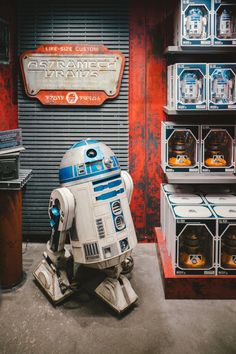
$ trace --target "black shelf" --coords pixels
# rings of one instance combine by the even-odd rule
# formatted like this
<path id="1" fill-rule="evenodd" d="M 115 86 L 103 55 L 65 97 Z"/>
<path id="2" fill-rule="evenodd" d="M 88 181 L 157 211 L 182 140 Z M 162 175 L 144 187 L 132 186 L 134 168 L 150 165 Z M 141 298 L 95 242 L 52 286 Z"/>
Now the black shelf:
<path id="1" fill-rule="evenodd" d="M 164 54 L 167 55 L 190 54 L 199 55 L 212 54 L 216 55 L 225 54 L 236 54 L 236 46 L 234 47 L 218 47 L 214 46 L 210 47 L 185 47 L 173 46 L 169 46 L 165 49 Z"/>
<path id="2" fill-rule="evenodd" d="M 166 106 L 163 106 L 163 110 L 167 115 L 176 116 L 197 116 L 201 115 L 208 116 L 214 116 L 218 115 L 223 116 L 221 115 L 231 116 L 235 116 L 236 118 L 236 110 L 229 111 L 225 110 L 217 110 L 213 111 L 205 110 L 185 110 L 179 111 L 170 109 Z"/>
<path id="3" fill-rule="evenodd" d="M 168 183 L 173 184 L 235 184 L 236 182 L 236 176 L 232 173 L 197 173 L 187 172 L 183 173 L 179 172 L 169 172 L 165 173 Z"/>

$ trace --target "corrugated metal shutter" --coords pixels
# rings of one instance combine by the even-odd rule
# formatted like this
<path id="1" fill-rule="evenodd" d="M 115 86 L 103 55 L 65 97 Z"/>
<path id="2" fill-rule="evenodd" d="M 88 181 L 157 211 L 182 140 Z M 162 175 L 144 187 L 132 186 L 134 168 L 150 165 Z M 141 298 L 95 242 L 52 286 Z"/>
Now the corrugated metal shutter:
<path id="1" fill-rule="evenodd" d="M 23 142 L 27 150 L 22 156 L 21 164 L 23 168 L 33 168 L 33 177 L 28 184 L 23 200 L 23 233 L 25 238 L 32 240 L 37 240 L 48 237 L 50 232 L 47 212 L 48 200 L 52 189 L 58 186 L 58 169 L 62 155 L 74 142 L 87 137 L 95 138 L 108 144 L 117 154 L 122 167 L 128 169 L 128 58 L 129 52 L 128 1 L 124 0 L 118 1 L 104 0 L 50 1 L 22 0 L 19 5 L 19 38 L 18 42 L 19 54 L 28 49 L 33 49 L 44 43 L 85 43 L 103 44 L 112 50 L 121 50 L 126 56 L 126 65 L 119 97 L 106 103 L 100 107 L 49 107 L 41 105 L 37 100 L 32 100 L 25 95 L 21 80 L 19 79 L 18 101 L 19 115 L 19 124 L 23 131 Z"/>

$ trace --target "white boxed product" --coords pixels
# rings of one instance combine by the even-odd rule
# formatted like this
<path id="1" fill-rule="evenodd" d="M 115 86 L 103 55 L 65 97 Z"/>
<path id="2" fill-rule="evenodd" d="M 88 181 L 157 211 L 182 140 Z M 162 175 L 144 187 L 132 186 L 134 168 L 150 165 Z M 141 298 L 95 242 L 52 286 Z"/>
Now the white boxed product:
<path id="1" fill-rule="evenodd" d="M 186 47 L 195 46 L 210 46 L 212 42 L 211 27 L 211 9 L 212 7 L 211 0 L 204 0 L 200 1 L 196 0 L 179 0 L 179 6 L 177 9 L 175 20 L 174 37 L 174 44 L 178 46 Z"/>
<path id="2" fill-rule="evenodd" d="M 172 194 L 179 193 L 192 193 L 194 192 L 194 188 L 192 186 L 184 185 L 161 184 L 161 223 L 162 231 L 164 239 L 166 239 L 166 244 L 168 243 L 167 240 L 168 231 L 169 225 L 169 215 L 170 209 L 168 203 L 168 199 Z"/>
<path id="3" fill-rule="evenodd" d="M 209 126 L 205 125 L 201 127 L 201 162 L 200 166 L 201 172 L 235 172 L 235 125 L 213 125 Z"/>
<path id="4" fill-rule="evenodd" d="M 207 64 L 203 63 L 177 63 L 172 65 L 168 66 L 167 73 L 167 80 L 168 84 L 167 93 L 167 105 L 168 109 L 180 111 L 203 110 L 207 110 Z"/>
<path id="5" fill-rule="evenodd" d="M 216 193 L 218 194 L 206 194 L 205 196 L 206 202 L 210 205 L 235 205 L 236 207 L 236 195 L 232 194 L 223 194 Z"/>
<path id="6" fill-rule="evenodd" d="M 199 172 L 199 142 L 200 130 L 199 126 L 195 125 L 177 125 L 173 123 L 169 122 L 162 122 L 161 139 L 162 144 L 161 147 L 161 165 L 164 172 Z"/>
<path id="7" fill-rule="evenodd" d="M 223 46 L 236 46 L 236 3 L 232 1 L 212 0 L 213 4 L 212 6 L 213 14 L 212 28 L 213 40 L 213 45 L 222 47 Z"/>
<path id="8" fill-rule="evenodd" d="M 173 250 L 172 247 L 173 245 L 171 239 L 172 241 L 171 230 L 171 215 L 170 217 L 171 210 L 170 205 L 199 205 L 205 205 L 205 200 L 198 194 L 189 193 L 185 193 L 181 191 L 177 193 L 166 195 L 167 199 L 167 207 L 168 209 L 166 213 L 168 217 L 167 232 L 166 244 L 168 253 L 170 255 Z"/>
<path id="9" fill-rule="evenodd" d="M 190 185 L 174 184 L 162 184 L 164 192 L 167 194 L 180 193 L 192 193 L 196 190 L 195 189 L 194 187 Z"/>
<path id="10" fill-rule="evenodd" d="M 166 194 L 166 203 L 165 207 L 166 213 L 166 217 L 167 225 L 165 226 L 166 236 L 166 245 L 168 253 L 168 255 L 174 255 L 173 250 L 174 252 L 172 240 L 171 221 L 172 206 L 182 205 L 186 206 L 187 205 L 194 205 L 192 206 L 201 205 L 206 205 L 205 200 L 200 194 L 192 192 L 193 193 L 187 193 L 183 191 L 181 191 L 176 193 L 170 194 Z"/>
<path id="11" fill-rule="evenodd" d="M 208 110 L 232 110 L 236 109 L 236 63 L 209 63 L 208 66 Z"/>
<path id="12" fill-rule="evenodd" d="M 174 193 L 176 194 L 171 194 L 167 196 L 168 199 L 170 204 L 175 205 L 197 205 L 205 204 L 205 202 L 201 195 L 199 194 L 181 193 Z"/>
<path id="13" fill-rule="evenodd" d="M 218 262 L 217 275 L 236 275 L 236 204 L 232 205 L 216 205 L 212 207 L 217 217 L 217 224 L 218 246 Z"/>
<path id="14" fill-rule="evenodd" d="M 169 225 L 170 225 L 168 238 L 170 239 L 171 254 L 172 265 L 176 275 L 215 275 L 215 267 L 216 234 L 216 219 L 210 207 L 203 205 L 171 205 L 170 207 L 171 211 L 169 221 Z"/>

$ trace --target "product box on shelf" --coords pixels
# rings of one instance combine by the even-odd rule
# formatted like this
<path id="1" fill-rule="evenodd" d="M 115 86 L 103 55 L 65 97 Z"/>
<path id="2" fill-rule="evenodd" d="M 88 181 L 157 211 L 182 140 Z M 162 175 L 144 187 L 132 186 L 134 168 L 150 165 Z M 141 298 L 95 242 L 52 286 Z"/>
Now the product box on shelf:
<path id="1" fill-rule="evenodd" d="M 200 110 L 207 110 L 207 64 L 203 63 L 177 63 L 172 65 L 168 66 L 167 74 L 168 78 L 167 79 L 168 83 L 167 90 L 167 105 L 168 109 L 173 110 L 183 111 Z"/>
<path id="2" fill-rule="evenodd" d="M 168 202 L 172 205 L 205 205 L 206 203 L 205 199 L 200 194 L 196 193 L 187 193 L 179 192 L 181 193 L 176 193 L 168 195 L 167 196 Z"/>
<path id="3" fill-rule="evenodd" d="M 193 186 L 185 185 L 184 185 L 183 185 L 161 184 L 161 224 L 163 235 L 164 240 L 168 234 L 169 220 L 169 215 L 170 209 L 168 203 L 168 199 L 171 195 L 183 193 L 187 194 L 194 193 L 194 189 Z M 169 244 L 166 239 L 166 244 L 168 243 Z M 170 249 L 168 251 L 170 254 Z"/>
<path id="4" fill-rule="evenodd" d="M 174 45 L 185 47 L 196 46 L 210 46 L 212 42 L 211 29 L 211 0 L 180 0 L 179 5 L 177 9 L 175 18 L 174 39 Z"/>
<path id="5" fill-rule="evenodd" d="M 218 262 L 217 275 L 236 275 L 236 204 L 230 205 L 218 205 L 220 204 L 212 206 L 212 207 L 217 217 L 217 224 L 218 246 Z"/>
<path id="6" fill-rule="evenodd" d="M 216 261 L 215 257 L 216 253 L 216 218 L 211 208 L 206 205 L 170 205 L 171 211 L 169 221 L 169 233 L 168 237 L 171 249 L 170 253 L 172 261 L 172 265 L 176 275 L 215 275 L 216 271 Z"/>
<path id="7" fill-rule="evenodd" d="M 208 110 L 232 110 L 236 109 L 236 63 L 209 63 L 208 66 L 208 78 L 209 82 L 208 85 Z"/>
<path id="8" fill-rule="evenodd" d="M 232 1 L 213 0 L 213 19 L 212 23 L 213 45 L 216 46 L 236 46 L 236 3 Z"/>
<path id="9" fill-rule="evenodd" d="M 201 172 L 235 172 L 235 125 L 202 125 L 201 128 L 201 167 L 200 165 Z"/>
<path id="10" fill-rule="evenodd" d="M 166 183 L 162 184 L 162 187 L 165 194 L 166 195 L 178 193 L 194 193 L 196 190 L 195 186 L 186 184 L 171 184 Z"/>
<path id="11" fill-rule="evenodd" d="M 189 205 L 197 206 L 202 205 L 206 205 L 205 200 L 201 195 L 195 192 L 190 193 L 183 190 L 176 193 L 170 194 L 166 194 L 166 198 L 165 211 L 167 217 L 166 222 L 167 220 L 166 230 L 165 228 L 166 234 L 166 243 L 168 254 L 174 257 L 175 257 L 175 252 L 174 245 L 172 241 L 171 219 L 172 207 L 173 206 Z"/>
<path id="12" fill-rule="evenodd" d="M 161 142 L 162 140 L 161 153 L 161 165 L 164 172 L 199 172 L 199 145 L 200 129 L 198 125 L 186 125 L 176 124 L 169 122 L 162 122 L 162 134 Z"/>
<path id="13" fill-rule="evenodd" d="M 203 197 L 205 198 L 207 204 L 212 206 L 217 205 L 235 205 L 236 207 L 236 195 L 231 193 L 221 193 L 217 192 L 217 194 L 207 194 Z"/>

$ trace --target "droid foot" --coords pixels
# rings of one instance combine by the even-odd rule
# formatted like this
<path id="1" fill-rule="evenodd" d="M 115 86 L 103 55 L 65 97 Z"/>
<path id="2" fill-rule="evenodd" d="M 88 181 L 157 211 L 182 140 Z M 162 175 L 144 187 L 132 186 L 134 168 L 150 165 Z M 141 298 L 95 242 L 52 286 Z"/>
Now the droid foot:
<path id="1" fill-rule="evenodd" d="M 111 278 L 107 278 L 95 289 L 95 293 L 107 303 L 116 311 L 120 313 L 124 311 L 134 303 L 137 301 L 138 297 L 134 291 L 128 279 L 125 276 L 121 275 L 118 279 Z"/>
<path id="2" fill-rule="evenodd" d="M 54 268 L 48 264 L 46 260 L 42 260 L 36 268 L 33 273 L 36 280 L 47 294 L 54 304 L 58 304 L 73 293 L 73 289 L 70 289 L 70 284 L 68 280 L 66 272 L 63 270 L 58 271 Z"/>

